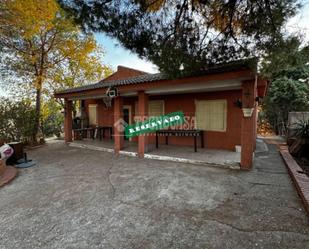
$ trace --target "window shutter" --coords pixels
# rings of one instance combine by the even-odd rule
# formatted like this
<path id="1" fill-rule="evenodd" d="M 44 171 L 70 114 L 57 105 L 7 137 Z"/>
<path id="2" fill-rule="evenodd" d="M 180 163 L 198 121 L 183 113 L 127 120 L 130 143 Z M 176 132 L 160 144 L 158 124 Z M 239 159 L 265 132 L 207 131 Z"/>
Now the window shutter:
<path id="1" fill-rule="evenodd" d="M 164 115 L 164 101 L 162 100 L 152 100 L 154 101 L 149 101 L 148 112 L 148 116 L 151 117 Z"/>
<path id="2" fill-rule="evenodd" d="M 196 101 L 196 117 L 197 125 L 196 125 L 198 129 L 212 131 L 225 131 L 226 129 L 227 108 L 227 104 L 226 100 L 212 100 L 208 101 Z"/>
<path id="3" fill-rule="evenodd" d="M 89 124 L 92 125 L 96 125 L 98 124 L 97 119 L 97 105 L 92 105 L 91 103 L 88 107 L 89 115 Z"/>

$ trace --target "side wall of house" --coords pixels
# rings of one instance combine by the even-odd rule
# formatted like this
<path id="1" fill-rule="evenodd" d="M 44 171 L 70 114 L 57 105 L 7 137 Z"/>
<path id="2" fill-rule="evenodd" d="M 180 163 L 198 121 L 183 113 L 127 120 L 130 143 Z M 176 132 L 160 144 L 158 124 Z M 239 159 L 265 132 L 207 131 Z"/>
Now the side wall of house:
<path id="1" fill-rule="evenodd" d="M 164 100 L 164 108 L 165 114 L 176 111 L 183 111 L 186 116 L 190 117 L 189 124 L 192 129 L 194 128 L 195 106 L 195 100 L 210 100 L 223 99 L 227 100 L 227 126 L 225 132 L 207 131 L 204 132 L 204 140 L 206 148 L 235 150 L 235 145 L 240 145 L 241 141 L 241 124 L 242 112 L 240 108 L 235 106 L 234 102 L 238 99 L 241 99 L 241 90 L 235 90 L 231 91 L 226 91 L 203 93 L 180 94 L 160 96 L 150 96 L 148 100 Z M 97 104 L 98 125 L 113 125 L 113 107 L 109 108 L 106 108 L 103 100 L 87 100 L 85 103 L 86 111 L 88 111 L 88 104 Z M 180 145 L 193 145 L 193 137 L 169 137 L 169 144 Z M 135 102 L 137 102 L 137 97 L 124 98 L 123 104 L 131 106 L 132 114 L 132 122 L 134 122 L 135 110 Z M 155 138 L 154 134 L 150 134 L 149 139 L 149 143 L 154 144 L 155 142 Z M 160 143 L 164 143 L 165 139 L 162 136 L 159 140 Z M 137 141 L 135 138 L 133 141 Z"/>

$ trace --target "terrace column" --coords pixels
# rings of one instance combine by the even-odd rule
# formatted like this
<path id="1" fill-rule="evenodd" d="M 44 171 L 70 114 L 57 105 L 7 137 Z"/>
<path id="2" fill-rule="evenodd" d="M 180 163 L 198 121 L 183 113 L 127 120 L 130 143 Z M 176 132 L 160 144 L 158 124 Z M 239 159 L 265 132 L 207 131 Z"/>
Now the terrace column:
<path id="1" fill-rule="evenodd" d="M 144 91 L 140 91 L 139 93 L 138 91 L 138 113 L 141 118 L 141 120 L 144 120 L 148 118 L 148 96 Z M 148 148 L 148 139 L 147 134 L 143 134 L 138 136 L 138 154 L 140 158 L 142 158 L 144 157 L 144 153 L 147 152 Z"/>
<path id="2" fill-rule="evenodd" d="M 64 124 L 64 131 L 65 141 L 66 143 L 71 142 L 72 142 L 72 100 L 65 99 L 65 104 L 64 113 L 65 117 Z"/>
<path id="3" fill-rule="evenodd" d="M 123 98 L 119 96 L 118 96 L 114 98 L 114 150 L 116 155 L 118 155 L 120 150 L 123 148 L 124 141 L 124 137 L 123 133 L 124 129 L 123 124 Z"/>
<path id="4" fill-rule="evenodd" d="M 241 122 L 241 169 L 247 170 L 252 168 L 253 160 L 253 154 L 255 146 L 256 140 L 256 107 L 255 103 L 256 87 L 256 83 L 255 79 L 250 81 L 246 81 L 242 82 L 242 110 L 243 110 Z M 250 116 L 250 110 L 253 110 L 251 114 Z M 244 113 L 247 112 L 247 114 Z"/>

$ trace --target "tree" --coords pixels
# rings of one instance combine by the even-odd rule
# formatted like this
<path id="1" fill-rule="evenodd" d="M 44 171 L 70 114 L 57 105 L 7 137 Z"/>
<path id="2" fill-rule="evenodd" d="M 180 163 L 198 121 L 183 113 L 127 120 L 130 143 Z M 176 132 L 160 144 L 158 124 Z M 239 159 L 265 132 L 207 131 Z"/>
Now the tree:
<path id="1" fill-rule="evenodd" d="M 42 93 L 47 82 L 52 83 L 56 82 L 61 70 L 66 71 L 63 74 L 72 70 L 66 68 L 69 64 L 79 75 L 82 70 L 84 75 L 84 80 L 101 78 L 104 73 L 104 68 L 98 58 L 94 53 L 97 51 L 97 46 L 93 38 L 88 34 L 82 34 L 79 29 L 60 7 L 55 0 L 48 0 L 44 1 L 36 0 L 28 0 L 26 4 L 21 0 L 2 0 L 0 3 L 0 50 L 2 59 L 1 63 L 2 75 L 2 83 L 13 82 L 19 83 L 21 87 L 18 91 L 26 89 L 34 91 L 36 104 L 35 135 L 35 140 L 38 140 L 40 125 L 40 117 L 42 102 Z M 76 82 L 67 80 L 64 86 L 73 86 Z M 84 60 L 91 63 L 86 65 Z M 15 86 L 10 83 L 8 87 Z M 96 73 L 90 76 L 95 70 Z"/>
<path id="2" fill-rule="evenodd" d="M 62 113 L 61 114 L 62 107 L 56 102 L 54 98 L 52 98 L 47 101 L 43 103 L 41 113 L 41 123 L 40 121 L 42 133 L 44 137 L 50 137 L 56 135 L 58 138 L 62 132 L 62 127 L 64 119 L 64 117 Z"/>
<path id="3" fill-rule="evenodd" d="M 263 104 L 262 112 L 260 113 L 261 121 L 269 123 L 277 134 L 285 134 L 287 129 L 288 113 L 292 111 L 309 111 L 309 99 L 308 95 L 309 85 L 309 46 L 302 43 L 302 37 L 293 36 L 280 40 L 280 46 L 269 52 L 263 59 L 261 63 L 261 74 L 270 79 L 271 81 L 268 92 Z"/>
<path id="4" fill-rule="evenodd" d="M 112 0 L 98 1 L 76 0 L 59 0 L 66 10 L 72 14 L 77 22 L 82 24 L 85 30 L 102 31 L 118 39 L 123 46 L 144 57 L 158 65 L 161 71 L 173 76 L 197 72 L 211 66 L 215 63 L 225 62 L 233 59 L 237 59 L 260 55 L 279 45 L 284 31 L 283 26 L 288 18 L 294 15 L 300 6 L 296 0 L 279 0 L 275 1 L 267 0 L 149 0 Z M 182 64 L 185 70 L 178 70 Z"/>
<path id="5" fill-rule="evenodd" d="M 98 81 L 105 77 L 109 76 L 113 72 L 108 66 L 104 66 L 100 60 L 103 58 L 104 54 L 103 50 L 97 46 L 95 41 L 92 36 L 85 40 L 79 40 L 80 45 L 76 49 L 74 54 L 74 58 L 71 58 L 63 63 L 57 65 L 53 68 L 50 69 L 46 78 L 46 87 L 44 93 L 46 97 L 53 96 L 54 92 L 68 88 L 71 88 L 93 83 Z M 78 103 L 74 102 L 73 111 L 74 116 L 75 116 Z M 62 99 L 57 99 L 57 101 L 64 109 L 64 103 Z"/>
<path id="6" fill-rule="evenodd" d="M 269 121 L 274 128 L 277 133 L 281 134 L 285 134 L 287 126 L 288 118 L 288 113 L 292 111 L 309 111 L 309 65 L 303 65 L 302 67 L 292 68 L 285 70 L 281 71 L 277 76 L 271 83 L 263 108 Z"/>
<path id="7" fill-rule="evenodd" d="M 309 48 L 308 44 L 303 44 L 303 38 L 296 36 L 291 36 L 281 40 L 279 45 L 264 56 L 261 62 L 261 74 L 265 77 L 267 77 L 271 79 L 275 79 L 276 77 L 280 77 L 283 72 L 292 68 L 303 68 L 309 61 Z"/>

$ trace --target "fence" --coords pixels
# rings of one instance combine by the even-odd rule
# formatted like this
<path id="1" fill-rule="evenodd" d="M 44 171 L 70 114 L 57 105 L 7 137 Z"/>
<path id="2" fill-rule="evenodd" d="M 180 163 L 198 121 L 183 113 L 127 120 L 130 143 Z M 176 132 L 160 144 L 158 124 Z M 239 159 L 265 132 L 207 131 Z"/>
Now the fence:
<path id="1" fill-rule="evenodd" d="M 295 130 L 295 124 L 301 121 L 305 121 L 309 120 L 309 112 L 289 112 L 288 119 L 288 137 L 292 137 L 295 133 L 294 128 Z"/>

